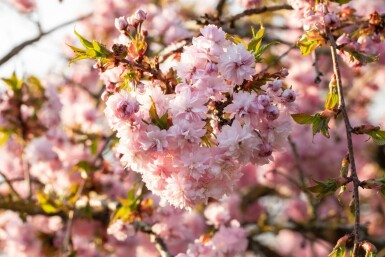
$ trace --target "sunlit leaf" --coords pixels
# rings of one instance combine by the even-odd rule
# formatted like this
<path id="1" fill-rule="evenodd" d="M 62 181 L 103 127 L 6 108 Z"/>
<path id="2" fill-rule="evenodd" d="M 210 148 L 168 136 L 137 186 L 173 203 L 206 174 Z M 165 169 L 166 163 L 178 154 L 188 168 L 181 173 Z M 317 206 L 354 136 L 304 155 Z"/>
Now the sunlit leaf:
<path id="1" fill-rule="evenodd" d="M 312 115 L 307 114 L 303 113 L 299 113 L 297 114 L 293 114 L 291 115 L 294 121 L 298 123 L 299 124 L 313 124 L 313 123 L 316 118 Z"/>
<path id="2" fill-rule="evenodd" d="M 375 62 L 379 60 L 379 58 L 378 56 L 368 55 L 355 51 L 348 51 L 352 56 L 353 57 L 361 63 L 364 64 Z"/>
<path id="3" fill-rule="evenodd" d="M 372 138 L 373 142 L 377 144 L 378 145 L 385 145 L 385 131 L 379 130 L 373 130 L 365 133 L 368 135 Z"/>
<path id="4" fill-rule="evenodd" d="M 305 56 L 310 54 L 313 51 L 320 45 L 321 45 L 321 41 L 320 41 L 316 39 L 313 40 L 309 39 L 307 35 L 303 35 L 297 43 L 297 46 L 300 48 L 301 54 Z"/>
<path id="5" fill-rule="evenodd" d="M 2 80 L 8 87 L 14 91 L 21 89 L 21 88 L 23 84 L 23 80 L 22 80 L 17 77 L 15 72 L 13 72 L 12 76 L 9 78 L 2 78 Z"/>

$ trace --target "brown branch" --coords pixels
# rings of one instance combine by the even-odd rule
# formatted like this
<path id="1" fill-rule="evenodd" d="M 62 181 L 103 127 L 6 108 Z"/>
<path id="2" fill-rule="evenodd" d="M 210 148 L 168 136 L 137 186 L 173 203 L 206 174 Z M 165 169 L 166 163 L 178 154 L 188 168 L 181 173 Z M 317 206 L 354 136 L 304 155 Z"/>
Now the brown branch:
<path id="1" fill-rule="evenodd" d="M 217 5 L 216 7 L 217 15 L 218 17 L 222 16 L 224 7 L 226 2 L 226 0 L 219 0 Z"/>
<path id="2" fill-rule="evenodd" d="M 22 199 L 22 198 L 19 194 L 15 189 L 12 184 L 12 181 L 8 179 L 4 173 L 0 171 L 0 175 L 4 178 L 3 179 L 13 193 L 20 199 Z M 24 181 L 24 178 L 23 179 Z"/>
<path id="3" fill-rule="evenodd" d="M 318 55 L 316 49 L 312 54 L 313 62 L 312 66 L 313 66 L 315 70 L 316 76 L 314 80 L 315 85 L 316 84 L 319 84 L 322 80 L 323 73 L 321 72 L 320 72 L 318 64 L 318 58 L 319 60 Z"/>
<path id="4" fill-rule="evenodd" d="M 338 61 L 337 56 L 337 46 L 334 38 L 331 32 L 327 30 L 327 34 L 330 42 L 330 49 L 332 57 L 334 74 L 336 77 L 337 86 L 339 98 L 339 103 L 338 107 L 342 114 L 344 120 L 347 139 L 347 143 L 350 163 L 351 165 L 351 177 L 353 181 L 353 191 L 355 211 L 354 238 L 354 243 L 353 256 L 356 257 L 358 256 L 359 244 L 360 240 L 359 236 L 360 220 L 359 193 L 359 189 L 360 183 L 357 173 L 356 169 L 354 153 L 352 137 L 352 129 L 346 108 L 343 91 L 340 70 Z"/>
<path id="5" fill-rule="evenodd" d="M 221 23 L 232 23 L 241 18 L 248 16 L 250 16 L 267 12 L 271 12 L 283 10 L 291 10 L 293 9 L 292 6 L 285 4 L 283 5 L 269 6 L 265 6 L 257 8 L 248 9 L 242 12 L 222 20 Z"/>
<path id="6" fill-rule="evenodd" d="M 305 173 L 302 167 L 300 157 L 298 152 L 297 147 L 295 143 L 292 139 L 290 135 L 288 138 L 288 141 L 292 150 L 295 159 L 295 163 L 298 173 L 301 183 L 302 187 L 305 187 L 306 183 L 305 182 Z"/>
<path id="7" fill-rule="evenodd" d="M 134 224 L 137 229 L 142 232 L 150 235 L 150 239 L 152 243 L 154 243 L 155 246 L 159 253 L 161 257 L 173 257 L 168 251 L 167 245 L 165 243 L 162 238 L 159 237 L 156 233 L 152 231 L 151 226 L 143 222 L 135 222 L 135 224 Z"/>
<path id="8" fill-rule="evenodd" d="M 18 54 L 20 52 L 26 47 L 32 44 L 37 42 L 42 38 L 47 35 L 51 34 L 53 32 L 71 24 L 88 18 L 92 16 L 92 13 L 85 15 L 69 21 L 63 23 L 51 29 L 44 32 L 41 32 L 36 36 L 35 37 L 25 41 L 16 46 L 8 52 L 5 56 L 0 59 L 0 66 L 2 65 Z"/>

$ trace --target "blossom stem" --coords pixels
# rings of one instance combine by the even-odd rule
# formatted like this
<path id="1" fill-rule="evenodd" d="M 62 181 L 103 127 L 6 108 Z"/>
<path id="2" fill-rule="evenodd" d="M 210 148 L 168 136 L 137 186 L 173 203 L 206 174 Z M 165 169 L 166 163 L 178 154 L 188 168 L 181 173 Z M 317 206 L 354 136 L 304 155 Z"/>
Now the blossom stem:
<path id="1" fill-rule="evenodd" d="M 342 83 L 339 65 L 337 57 L 337 46 L 334 38 L 331 32 L 327 31 L 328 38 L 329 38 L 331 54 L 332 55 L 333 67 L 334 73 L 336 77 L 337 86 L 339 99 L 339 103 L 338 107 L 342 114 L 344 120 L 346 132 L 349 157 L 350 162 L 351 166 L 351 175 L 353 182 L 353 191 L 355 211 L 354 238 L 354 243 L 353 256 L 356 257 L 358 256 L 359 244 L 360 217 L 359 196 L 359 190 L 360 182 L 357 173 L 356 169 L 354 153 L 352 137 L 352 126 L 351 126 L 346 108 L 343 92 Z"/>

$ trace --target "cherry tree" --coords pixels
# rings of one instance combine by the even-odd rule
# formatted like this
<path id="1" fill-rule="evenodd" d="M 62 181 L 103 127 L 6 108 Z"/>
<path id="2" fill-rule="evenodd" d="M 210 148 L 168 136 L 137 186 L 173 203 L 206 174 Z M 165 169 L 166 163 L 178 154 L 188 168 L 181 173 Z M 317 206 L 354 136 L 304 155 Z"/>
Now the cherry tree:
<path id="1" fill-rule="evenodd" d="M 244 0 L 232 1 L 220 0 L 212 4 L 202 1 L 96 0 L 93 13 L 58 26 L 16 46 L 0 60 L 3 64 L 46 35 L 76 21 L 81 21 L 63 52 L 69 63 L 66 74 L 39 78 L 28 74 L 10 74 L 2 79 L 6 88 L 0 95 L 0 210 L 0 246 L 5 256 L 157 256 L 165 257 L 308 256 L 385 256 L 385 223 L 384 214 L 385 180 L 383 176 L 385 133 L 380 122 L 368 118 L 373 111 L 373 98 L 383 89 L 384 69 L 385 6 L 382 1 L 341 0 L 319 1 L 295 0 L 282 1 Z M 26 14 L 36 11 L 35 1 L 11 0 L 9 4 Z M 80 25 L 85 33 L 77 32 Z"/>

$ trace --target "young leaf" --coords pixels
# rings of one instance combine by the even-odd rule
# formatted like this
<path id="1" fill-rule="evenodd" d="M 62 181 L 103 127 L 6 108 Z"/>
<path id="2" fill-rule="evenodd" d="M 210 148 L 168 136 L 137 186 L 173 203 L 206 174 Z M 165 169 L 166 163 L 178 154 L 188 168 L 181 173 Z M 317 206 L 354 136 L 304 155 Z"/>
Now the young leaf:
<path id="1" fill-rule="evenodd" d="M 339 103 L 339 97 L 337 92 L 329 92 L 325 105 L 325 108 L 331 110 Z"/>
<path id="2" fill-rule="evenodd" d="M 226 39 L 231 41 L 236 44 L 242 43 L 247 49 L 247 45 L 245 41 L 239 37 L 235 35 L 230 34 L 226 34 L 225 37 Z"/>
<path id="3" fill-rule="evenodd" d="M 9 78 L 2 78 L 2 80 L 8 87 L 14 91 L 20 90 L 23 84 L 23 80 L 22 80 L 18 78 L 17 77 L 15 72 L 13 72 L 12 76 Z"/>
<path id="4" fill-rule="evenodd" d="M 4 145 L 6 143 L 10 136 L 10 133 L 6 131 L 1 131 L 0 129 L 0 147 Z"/>
<path id="5" fill-rule="evenodd" d="M 321 45 L 321 41 L 317 40 L 318 39 L 312 40 L 310 40 L 307 35 L 303 35 L 297 43 L 297 46 L 300 48 L 301 54 L 305 56 L 308 55 L 320 45 Z"/>
<path id="6" fill-rule="evenodd" d="M 377 144 L 378 145 L 385 145 L 385 131 L 379 130 L 373 130 L 365 133 L 368 135 L 372 138 L 373 142 Z"/>
<path id="7" fill-rule="evenodd" d="M 161 129 L 167 129 L 169 128 L 168 119 L 168 112 L 167 112 L 160 117 L 158 115 L 155 103 L 151 97 L 152 104 L 149 110 L 149 116 L 153 124 L 157 126 Z"/>
<path id="8" fill-rule="evenodd" d="M 334 179 L 330 179 L 324 182 L 314 180 L 316 183 L 316 185 L 306 188 L 311 192 L 316 194 L 316 197 L 320 199 L 326 196 L 333 194 L 340 186 L 340 184 Z"/>
<path id="9" fill-rule="evenodd" d="M 264 35 L 264 28 L 262 25 L 261 27 L 255 35 L 253 27 L 252 30 L 253 37 L 247 46 L 247 50 L 250 51 L 254 52 L 252 53 L 256 53 L 258 52 L 261 45 L 262 39 Z"/>
<path id="10" fill-rule="evenodd" d="M 377 56 L 368 55 L 355 51 L 346 51 L 350 53 L 352 57 L 353 57 L 361 63 L 364 64 L 375 62 L 379 60 L 379 57 Z"/>
<path id="11" fill-rule="evenodd" d="M 345 4 L 350 2 L 352 0 L 332 0 L 332 2 L 335 2 L 341 4 Z"/>
<path id="12" fill-rule="evenodd" d="M 256 59 L 256 62 L 260 62 L 261 61 L 261 57 L 264 52 L 273 45 L 278 44 L 280 43 L 276 41 L 272 41 L 274 42 L 270 42 L 269 44 L 263 45 L 257 50 L 259 51 L 254 52 L 254 55 Z"/>
<path id="13" fill-rule="evenodd" d="M 303 113 L 299 113 L 297 114 L 293 114 L 291 115 L 294 121 L 298 123 L 299 124 L 313 124 L 316 118 L 312 115 L 310 115 Z"/>
<path id="14" fill-rule="evenodd" d="M 74 31 L 75 35 L 79 38 L 80 43 L 87 49 L 91 49 L 93 48 L 93 44 L 82 36 L 76 31 L 76 28 Z"/>

